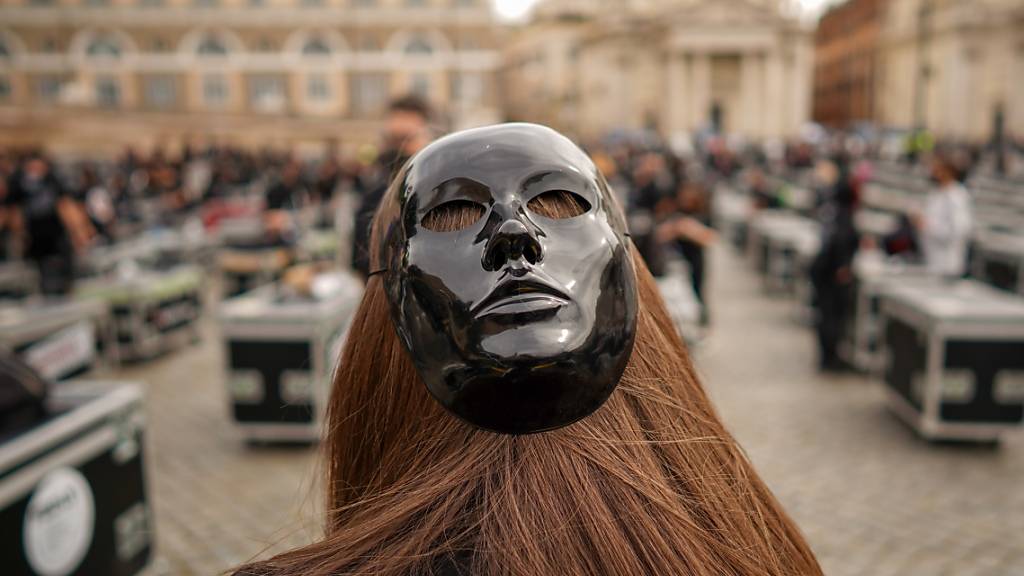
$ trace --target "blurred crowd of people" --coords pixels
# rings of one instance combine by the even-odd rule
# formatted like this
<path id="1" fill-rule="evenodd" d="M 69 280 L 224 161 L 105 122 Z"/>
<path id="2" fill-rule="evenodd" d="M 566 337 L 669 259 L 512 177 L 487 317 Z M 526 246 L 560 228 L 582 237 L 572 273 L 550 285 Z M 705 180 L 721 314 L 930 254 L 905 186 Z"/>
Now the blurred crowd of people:
<path id="1" fill-rule="evenodd" d="M 68 294 L 72 284 L 75 258 L 90 247 L 128 239 L 144 228 L 156 226 L 176 227 L 203 208 L 233 196 L 260 194 L 267 235 L 280 241 L 291 224 L 287 213 L 307 207 L 331 207 L 343 192 L 357 197 L 353 267 L 366 275 L 365 241 L 374 209 L 395 170 L 429 140 L 429 106 L 413 96 L 392 102 L 381 147 L 362 150 L 356 156 L 343 158 L 333 146 L 320 159 L 306 160 L 292 153 L 270 150 L 250 151 L 229 146 L 186 147 L 176 156 L 157 149 L 146 155 L 129 149 L 113 162 L 89 160 L 59 162 L 42 150 L 0 150 L 0 232 L 3 248 L 0 259 L 24 258 L 39 268 L 42 293 L 49 295 Z"/>
<path id="2" fill-rule="evenodd" d="M 54 160 L 40 151 L 0 151 L 0 226 L 6 259 L 20 254 L 39 268 L 43 294 L 68 293 L 74 275 L 74 257 L 93 245 L 130 237 L 139 223 L 173 226 L 198 209 L 244 190 L 261 195 L 265 226 L 271 237 L 286 238 L 290 212 L 307 206 L 331 206 L 341 195 L 353 198 L 351 266 L 364 277 L 371 272 L 366 252 L 370 225 L 377 205 L 398 168 L 433 138 L 430 109 L 424 101 L 410 95 L 391 103 L 379 147 L 344 159 L 333 145 L 319 160 L 305 160 L 292 153 L 269 150 L 249 151 L 228 146 L 187 147 L 174 157 L 158 149 L 146 156 L 130 150 L 111 163 L 86 161 L 55 164 Z M 626 209 L 633 240 L 655 277 L 664 274 L 669 261 L 683 261 L 701 309 L 701 324 L 709 323 L 706 250 L 718 237 L 712 215 L 713 195 L 720 182 L 747 192 L 756 209 L 786 208 L 792 201 L 776 176 L 811 172 L 815 199 L 814 217 L 823 224 L 822 249 L 809 270 L 818 310 L 822 368 L 831 369 L 840 366 L 835 347 L 842 329 L 853 258 L 862 243 L 853 220 L 865 183 L 871 176 L 869 161 L 883 153 L 878 144 L 846 135 L 813 144 L 803 139 L 788 143 L 740 144 L 712 134 L 699 135 L 682 147 L 645 135 L 616 135 L 584 145 Z M 985 160 L 985 149 L 925 144 L 916 136 L 900 159 L 914 166 L 932 158 L 931 173 L 937 193 L 930 197 L 923 212 L 905 215 L 899 229 L 881 242 L 887 252 L 919 255 L 942 276 L 963 275 L 970 228 L 969 195 L 962 186 L 967 174 Z"/>
<path id="3" fill-rule="evenodd" d="M 707 325 L 709 316 L 705 285 L 708 272 L 704 250 L 718 239 L 712 210 L 713 196 L 721 183 L 746 195 L 754 211 L 794 208 L 817 221 L 821 227 L 821 246 L 807 271 L 812 289 L 822 371 L 846 370 L 837 350 L 851 302 L 853 260 L 862 247 L 920 264 L 936 276 L 958 279 L 966 274 L 972 227 L 972 201 L 966 185 L 972 172 L 983 169 L 998 175 L 1000 164 L 1005 169 L 1006 157 L 999 160 L 984 147 L 929 141 L 927 148 L 921 148 L 919 135 L 900 153 L 886 157 L 882 144 L 842 133 L 816 143 L 800 141 L 762 145 L 731 143 L 718 136 L 696 139 L 680 154 L 661 141 L 609 141 L 586 146 L 626 207 L 633 239 L 654 275 L 664 274 L 666 261 L 677 259 L 684 261 L 701 309 L 701 322 Z M 928 179 L 930 191 L 919 208 L 902 215 L 897 226 L 882 238 L 862 237 L 854 220 L 877 162 L 903 167 L 908 178 Z M 797 182 L 810 187 L 811 201 L 807 207 L 798 206 L 792 191 Z"/>

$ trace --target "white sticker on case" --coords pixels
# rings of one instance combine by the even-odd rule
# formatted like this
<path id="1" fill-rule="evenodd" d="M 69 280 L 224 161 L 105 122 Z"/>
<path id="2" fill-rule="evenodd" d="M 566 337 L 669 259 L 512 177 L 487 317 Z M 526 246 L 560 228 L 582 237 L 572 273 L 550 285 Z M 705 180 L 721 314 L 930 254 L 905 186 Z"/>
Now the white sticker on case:
<path id="1" fill-rule="evenodd" d="M 40 576 L 67 576 L 77 569 L 89 550 L 93 539 L 95 515 L 94 500 L 89 483 L 81 473 L 71 468 L 59 468 L 47 474 L 37 486 L 27 506 L 23 524 L 23 534 L 26 557 L 32 570 Z"/>

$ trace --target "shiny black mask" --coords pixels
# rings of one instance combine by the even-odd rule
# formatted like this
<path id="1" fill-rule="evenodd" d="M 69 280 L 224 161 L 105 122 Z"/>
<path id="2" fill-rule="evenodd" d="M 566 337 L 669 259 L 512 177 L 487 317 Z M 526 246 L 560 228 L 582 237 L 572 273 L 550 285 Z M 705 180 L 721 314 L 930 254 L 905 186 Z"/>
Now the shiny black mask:
<path id="1" fill-rule="evenodd" d="M 527 124 L 509 124 L 454 133 L 425 148 L 402 169 L 388 194 L 398 208 L 392 219 L 383 221 L 383 238 L 378 259 L 396 330 L 431 394 L 449 411 L 477 427 L 518 435 L 564 427 L 596 411 L 614 391 L 632 352 L 637 318 L 636 280 L 623 216 L 608 186 L 586 154 L 566 138 L 548 128 Z M 531 200 L 553 194 L 571 198 L 582 213 L 568 217 L 539 214 Z M 439 232 L 424 225 L 433 210 L 452 211 L 452 207 L 471 208 L 459 229 Z"/>

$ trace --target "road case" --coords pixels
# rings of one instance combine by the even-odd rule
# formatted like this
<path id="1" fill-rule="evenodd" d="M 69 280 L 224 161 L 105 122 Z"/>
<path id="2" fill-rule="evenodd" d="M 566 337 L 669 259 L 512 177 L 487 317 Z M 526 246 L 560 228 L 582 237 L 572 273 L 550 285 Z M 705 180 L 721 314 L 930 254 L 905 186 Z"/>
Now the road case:
<path id="1" fill-rule="evenodd" d="M 232 421 L 248 441 L 314 441 L 319 438 L 333 371 L 348 324 L 362 294 L 362 283 L 349 274 L 323 274 L 313 283 L 324 288 L 315 290 L 316 297 L 303 298 L 283 296 L 284 290 L 280 282 L 223 302 L 219 314 L 226 351 L 226 379 Z"/>
<path id="2" fill-rule="evenodd" d="M 169 267 L 184 264 L 191 264 L 206 268 L 212 268 L 216 262 L 217 244 L 213 237 L 205 233 L 200 220 L 190 218 L 181 229 L 162 228 L 147 232 L 143 238 L 154 246 L 156 260 L 147 264 L 157 267 Z"/>
<path id="3" fill-rule="evenodd" d="M 971 270 L 972 276 L 999 289 L 1024 295 L 1024 235 L 986 231 L 977 235 L 973 244 Z M 1024 221 L 1019 219 L 1018 224 Z"/>
<path id="4" fill-rule="evenodd" d="M 667 263 L 665 276 L 657 279 L 658 287 L 673 322 L 679 334 L 686 342 L 693 344 L 700 340 L 701 332 L 701 306 L 695 294 L 690 281 L 689 269 L 685 262 L 675 260 Z"/>
<path id="5" fill-rule="evenodd" d="M 10 262 L 0 262 L 0 299 L 22 299 L 36 292 L 38 285 L 38 272 L 36 268 L 23 261 L 12 261 Z"/>
<path id="6" fill-rule="evenodd" d="M 751 252 L 759 270 L 763 275 L 765 289 L 772 291 L 783 291 L 789 293 L 795 292 L 799 283 L 807 279 L 805 267 L 812 261 L 820 246 L 821 226 L 814 220 L 784 211 L 765 211 L 758 214 L 752 223 L 750 232 Z"/>
<path id="7" fill-rule="evenodd" d="M 885 238 L 898 230 L 900 223 L 900 217 L 890 212 L 870 209 L 861 209 L 856 212 L 854 216 L 855 227 L 861 237 L 873 239 L 876 243 L 881 244 Z"/>
<path id="8" fill-rule="evenodd" d="M 218 260 L 221 273 L 221 290 L 224 297 L 234 297 L 279 279 L 284 271 L 292 262 L 291 249 L 283 246 L 255 246 L 251 247 L 223 247 L 218 256 Z"/>
<path id="9" fill-rule="evenodd" d="M 224 298 L 234 297 L 278 280 L 286 269 L 294 260 L 293 247 L 283 242 L 269 241 L 262 219 L 256 215 L 246 215 L 225 219 L 219 223 L 218 236 L 221 247 L 217 255 L 217 263 L 220 271 L 221 293 Z"/>
<path id="10" fill-rule="evenodd" d="M 721 184 L 715 191 L 712 197 L 712 212 L 715 225 L 729 242 L 738 250 L 742 251 L 747 245 L 747 238 L 748 224 L 754 211 L 753 204 L 748 195 L 736 191 L 730 187 Z"/>
<path id="11" fill-rule="evenodd" d="M 940 282 L 921 264 L 910 263 L 896 258 L 887 259 L 880 252 L 859 252 L 852 266 L 854 279 L 851 299 L 840 349 L 840 353 L 847 362 L 862 371 L 877 375 L 882 368 L 883 356 L 880 346 L 881 338 L 881 327 L 880 312 L 881 300 L 887 289 L 912 284 L 925 286 Z"/>
<path id="12" fill-rule="evenodd" d="M 339 235 L 333 229 L 325 228 L 310 228 L 300 232 L 297 250 L 299 260 L 303 262 L 323 262 L 328 263 L 333 262 L 340 263 L 340 249 L 341 241 Z"/>
<path id="13" fill-rule="evenodd" d="M 151 239 L 141 235 L 132 239 L 108 245 L 102 245 L 93 247 L 81 258 L 76 261 L 76 274 L 81 278 L 93 278 L 105 276 L 114 273 L 119 266 L 123 266 L 127 263 L 151 262 L 158 258 L 158 244 Z"/>
<path id="14" fill-rule="evenodd" d="M 119 362 L 148 359 L 167 351 L 184 342 L 196 341 L 199 335 L 196 323 L 202 312 L 203 270 L 194 265 L 180 265 L 167 270 L 150 270 L 136 269 L 123 275 L 117 274 L 80 282 L 76 288 L 76 296 L 81 299 L 105 302 L 110 308 L 113 335 L 110 356 L 113 361 Z"/>
<path id="15" fill-rule="evenodd" d="M 887 291 L 882 300 L 885 360 L 884 379 L 891 408 L 926 439 L 993 441 L 1010 428 L 1019 427 L 1024 419 L 1024 300 L 973 281 L 925 285 L 904 284 Z"/>
<path id="16" fill-rule="evenodd" d="M 111 344 L 108 307 L 101 302 L 87 302 L 68 300 L 44 300 L 24 304 L 0 306 L 0 344 L 13 351 L 48 380 L 61 380 L 85 373 L 94 368 L 100 357 L 99 352 Z"/>
<path id="17" fill-rule="evenodd" d="M 4 575 L 57 576 L 80 575 L 127 576 L 139 573 L 148 565 L 152 550 L 153 535 L 144 474 L 143 410 L 141 389 L 133 385 L 105 383 L 70 382 L 56 388 L 49 398 L 50 417 L 39 425 L 0 440 L 0 531 L 5 535 L 0 544 Z"/>

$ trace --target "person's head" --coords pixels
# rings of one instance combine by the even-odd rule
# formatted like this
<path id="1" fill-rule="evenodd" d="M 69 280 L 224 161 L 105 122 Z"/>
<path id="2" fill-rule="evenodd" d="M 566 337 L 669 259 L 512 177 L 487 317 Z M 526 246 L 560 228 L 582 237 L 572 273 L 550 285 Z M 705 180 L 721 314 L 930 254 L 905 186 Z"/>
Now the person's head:
<path id="1" fill-rule="evenodd" d="M 515 178 L 540 161 L 550 164 L 539 180 L 569 194 L 554 194 L 538 212 L 565 225 L 591 229 L 606 246 L 583 249 L 575 265 L 581 278 L 608 267 L 608 256 L 626 250 L 631 266 L 612 270 L 607 288 L 624 307 L 632 284 L 635 290 L 635 339 L 616 389 L 598 410 L 573 424 L 538 434 L 520 435 L 487 432 L 462 420 L 433 398 L 413 357 L 435 350 L 411 350 L 401 335 L 403 320 L 396 312 L 394 257 L 379 258 L 386 270 L 370 276 L 339 362 L 329 405 L 324 449 L 327 496 L 326 534 L 321 541 L 242 571 L 246 574 L 375 574 L 387 576 L 428 575 L 456 565 L 461 573 L 520 576 L 580 576 L 592 574 L 771 575 L 821 575 L 813 554 L 716 416 L 649 272 L 629 240 L 614 232 L 621 211 L 603 204 L 603 194 L 582 196 L 583 184 L 548 179 L 553 166 L 586 177 L 591 167 L 555 134 L 537 128 L 536 138 L 517 148 L 469 154 L 473 137 L 423 151 L 393 184 L 376 215 L 371 236 L 371 254 L 394 256 L 394 229 L 416 229 L 430 213 L 431 198 L 419 198 L 421 183 L 430 192 L 459 174 L 487 186 L 497 196 L 521 194 L 530 179 Z M 472 232 L 450 234 L 442 245 L 398 246 L 399 261 L 419 267 L 422 256 L 465 258 L 452 266 L 487 266 L 495 232 L 473 202 L 460 202 L 436 217 L 441 229 Z M 439 302 L 423 317 L 448 318 L 436 328 L 451 338 L 458 305 Z M 451 287 L 424 269 L 420 290 L 433 290 L 439 298 Z M 512 318 L 527 335 L 546 330 L 546 319 Z M 549 248 L 559 241 L 562 231 L 537 228 Z M 530 265 L 563 260 L 557 249 Z M 581 215 L 578 194 L 591 205 Z M 615 310 L 598 309 L 602 317 L 615 317 Z M 579 358 L 583 373 L 594 359 Z M 434 183 L 430 175 L 444 172 L 443 182 Z M 516 249 L 526 260 L 528 242 Z M 494 201 L 484 215 L 496 212 Z"/>
<path id="2" fill-rule="evenodd" d="M 416 153 L 429 142 L 428 126 L 430 119 L 430 108 L 428 103 L 420 97 L 415 95 L 408 95 L 395 100 L 389 105 L 384 131 L 385 147 L 398 153 L 402 156 L 409 157 Z"/>
<path id="3" fill-rule="evenodd" d="M 24 160 L 23 168 L 26 175 L 32 178 L 41 178 L 47 175 L 50 169 L 49 163 L 44 155 L 39 152 L 31 152 Z"/>
<path id="4" fill-rule="evenodd" d="M 281 179 L 284 184 L 289 185 L 293 185 L 298 182 L 302 174 L 302 167 L 301 163 L 293 159 L 287 161 L 283 166 L 281 170 Z"/>
<path id="5" fill-rule="evenodd" d="M 638 185 L 644 185 L 656 179 L 666 168 L 666 163 L 663 156 L 654 152 L 645 152 L 637 159 L 636 166 L 634 170 L 634 179 Z"/>
<path id="6" fill-rule="evenodd" d="M 931 164 L 931 176 L 933 180 L 940 185 L 944 186 L 957 180 L 959 172 L 951 156 L 943 154 L 936 154 L 933 158 Z"/>
<path id="7" fill-rule="evenodd" d="M 695 180 L 686 180 L 680 184 L 677 190 L 676 199 L 677 205 L 679 209 L 688 214 L 700 214 L 705 213 L 709 209 L 708 204 L 707 191 L 705 186 L 702 182 Z"/>

